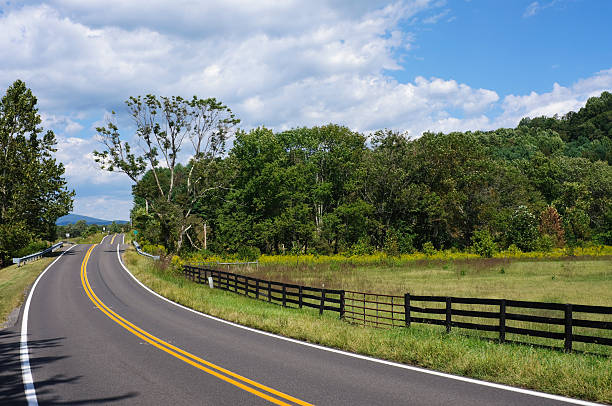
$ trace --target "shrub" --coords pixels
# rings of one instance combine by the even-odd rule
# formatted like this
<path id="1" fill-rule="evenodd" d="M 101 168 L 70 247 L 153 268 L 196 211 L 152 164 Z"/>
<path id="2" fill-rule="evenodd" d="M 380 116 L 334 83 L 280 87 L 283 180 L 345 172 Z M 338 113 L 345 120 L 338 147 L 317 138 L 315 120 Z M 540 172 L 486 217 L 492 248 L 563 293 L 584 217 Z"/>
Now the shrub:
<path id="1" fill-rule="evenodd" d="M 539 251 L 546 252 L 551 252 L 553 249 L 555 245 L 555 238 L 547 234 L 546 234 L 539 236 L 537 243 L 537 247 Z"/>
<path id="2" fill-rule="evenodd" d="M 369 255 L 374 252 L 374 248 L 370 244 L 366 237 L 361 237 L 356 243 L 352 245 L 349 251 L 350 255 L 354 256 L 365 255 Z"/>
<path id="3" fill-rule="evenodd" d="M 510 243 L 515 245 L 523 251 L 533 251 L 536 249 L 537 241 L 539 236 L 538 227 L 536 216 L 532 214 L 526 206 L 519 206 L 510 217 L 507 233 L 507 238 Z"/>
<path id="4" fill-rule="evenodd" d="M 475 253 L 483 257 L 490 258 L 494 255 L 497 250 L 497 246 L 488 230 L 479 230 L 474 233 L 471 240 L 472 242 L 472 247 Z"/>
<path id="5" fill-rule="evenodd" d="M 563 222 L 561 217 L 554 206 L 548 206 L 540 215 L 540 221 L 539 230 L 540 234 L 550 236 L 553 244 L 557 247 L 562 247 L 565 243 L 565 233 L 563 227 Z"/>
<path id="6" fill-rule="evenodd" d="M 256 247 L 250 246 L 242 246 L 238 249 L 237 254 L 239 260 L 253 262 L 258 260 L 261 255 L 260 249 Z"/>
<path id="7" fill-rule="evenodd" d="M 14 257 L 21 257 L 45 250 L 49 246 L 46 242 L 39 240 L 29 242 L 25 247 L 24 247 L 14 252 Z"/>
<path id="8" fill-rule="evenodd" d="M 431 241 L 427 241 L 429 242 L 424 243 L 422 249 L 423 253 L 427 256 L 432 256 L 436 254 L 436 250 L 432 242 Z"/>

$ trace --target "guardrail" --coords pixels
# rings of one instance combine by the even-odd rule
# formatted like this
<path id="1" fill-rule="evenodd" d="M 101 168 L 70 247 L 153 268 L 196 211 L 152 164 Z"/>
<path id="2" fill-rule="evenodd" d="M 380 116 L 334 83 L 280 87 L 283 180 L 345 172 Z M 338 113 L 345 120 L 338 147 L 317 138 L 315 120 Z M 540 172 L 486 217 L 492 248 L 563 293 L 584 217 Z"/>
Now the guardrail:
<path id="1" fill-rule="evenodd" d="M 197 283 L 208 284 L 208 277 L 212 278 L 214 287 L 240 294 L 253 298 L 279 304 L 284 307 L 297 308 L 309 307 L 319 310 L 319 314 L 323 314 L 325 310 L 339 313 L 340 318 L 344 318 L 344 291 L 330 289 L 309 287 L 260 279 L 228 272 L 185 265 L 183 271 L 185 277 Z"/>
<path id="2" fill-rule="evenodd" d="M 346 291 L 346 320 L 352 323 L 380 327 L 409 326 L 413 323 L 433 324 L 443 326 L 448 333 L 453 328 L 491 332 L 500 343 L 508 341 L 508 335 L 515 335 L 557 340 L 562 340 L 564 351 L 572 351 L 574 342 L 612 346 L 612 307 L 497 299 L 413 295 L 407 294 L 403 296 L 381 295 L 362 292 Z"/>
<path id="3" fill-rule="evenodd" d="M 25 263 L 39 259 L 58 248 L 62 247 L 67 242 L 61 241 L 42 251 L 18 258 L 12 258 L 13 264 L 21 266 Z"/>
<path id="4" fill-rule="evenodd" d="M 132 242 L 136 250 L 140 255 L 145 256 L 151 258 L 155 260 L 159 260 L 160 258 L 160 256 L 158 256 L 152 255 L 143 251 L 142 250 L 139 244 L 134 240 Z"/>

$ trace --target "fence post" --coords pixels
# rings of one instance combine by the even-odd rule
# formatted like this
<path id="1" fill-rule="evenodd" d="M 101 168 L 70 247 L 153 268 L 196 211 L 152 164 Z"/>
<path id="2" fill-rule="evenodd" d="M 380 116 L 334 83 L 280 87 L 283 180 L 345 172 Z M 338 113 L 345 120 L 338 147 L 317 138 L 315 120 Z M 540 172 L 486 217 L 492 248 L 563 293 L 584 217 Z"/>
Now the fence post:
<path id="1" fill-rule="evenodd" d="M 567 353 L 572 351 L 572 336 L 573 330 L 572 321 L 572 304 L 565 304 L 565 338 L 564 349 Z"/>
<path id="2" fill-rule="evenodd" d="M 446 331 L 448 334 L 451 330 L 451 326 L 452 306 L 452 302 L 451 297 L 446 297 L 446 321 L 445 323 L 446 327 Z"/>
<path id="3" fill-rule="evenodd" d="M 249 294 L 249 279 L 250 279 L 247 275 L 245 278 L 244 276 L 245 290 L 245 294 L 248 298 Z"/>
<path id="4" fill-rule="evenodd" d="M 259 279 L 255 279 L 255 291 L 256 299 L 259 299 Z"/>
<path id="5" fill-rule="evenodd" d="M 300 310 L 303 306 L 303 292 L 301 284 L 299 287 L 298 298 L 299 306 Z"/>
<path id="6" fill-rule="evenodd" d="M 319 314 L 322 315 L 324 310 L 325 296 L 325 289 L 322 289 L 321 295 L 321 299 L 319 311 Z"/>
<path id="7" fill-rule="evenodd" d="M 407 293 L 404 296 L 404 300 L 405 320 L 405 325 L 406 327 L 410 327 L 411 322 L 410 303 L 410 295 L 411 294 Z"/>
<path id="8" fill-rule="evenodd" d="M 286 286 L 283 282 L 282 287 L 282 306 L 285 307 L 286 307 Z"/>
<path id="9" fill-rule="evenodd" d="M 268 302 L 271 302 L 272 297 L 271 296 L 271 281 L 267 281 L 268 285 L 267 291 L 268 297 Z"/>
<path id="10" fill-rule="evenodd" d="M 506 324 L 506 301 L 505 299 L 501 299 L 500 304 L 500 308 L 499 329 L 499 340 L 500 344 L 505 342 Z"/>
<path id="11" fill-rule="evenodd" d="M 342 319 L 344 319 L 345 301 L 345 292 L 343 289 L 340 293 L 340 314 L 339 318 Z"/>

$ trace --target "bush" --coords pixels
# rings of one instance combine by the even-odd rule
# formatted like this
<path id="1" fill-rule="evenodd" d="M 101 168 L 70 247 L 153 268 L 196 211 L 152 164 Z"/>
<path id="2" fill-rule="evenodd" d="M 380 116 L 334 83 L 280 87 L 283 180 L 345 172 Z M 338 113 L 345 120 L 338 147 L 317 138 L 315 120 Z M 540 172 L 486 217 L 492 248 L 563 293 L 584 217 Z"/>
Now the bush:
<path id="1" fill-rule="evenodd" d="M 557 211 L 553 206 L 549 206 L 541 213 L 540 218 L 539 231 L 541 235 L 546 235 L 550 236 L 554 246 L 561 247 L 565 245 L 565 233 L 563 227 L 563 222 L 561 217 Z"/>
<path id="2" fill-rule="evenodd" d="M 25 256 L 45 250 L 49 246 L 46 242 L 39 240 L 35 241 L 32 241 L 24 247 L 14 252 L 14 257 L 21 257 Z"/>
<path id="3" fill-rule="evenodd" d="M 260 249 L 256 247 L 250 246 L 242 246 L 238 249 L 237 253 L 238 259 L 243 260 L 241 261 L 253 262 L 258 260 L 261 255 Z"/>
<path id="4" fill-rule="evenodd" d="M 428 241 L 429 242 L 424 243 L 422 249 L 423 253 L 428 256 L 432 256 L 435 255 L 436 251 L 436 250 L 432 242 Z"/>
<path id="5" fill-rule="evenodd" d="M 551 236 L 546 234 L 541 236 L 540 236 L 537 242 L 537 247 L 539 251 L 546 252 L 551 252 L 555 246 L 555 239 Z"/>
<path id="6" fill-rule="evenodd" d="M 533 251 L 537 249 L 537 241 L 539 236 L 538 227 L 538 222 L 535 215 L 532 214 L 526 206 L 519 206 L 511 216 L 508 226 L 507 235 L 507 240 L 512 244 L 514 244 L 524 252 L 527 251 Z"/>
<path id="7" fill-rule="evenodd" d="M 365 255 L 369 255 L 374 252 L 374 248 L 370 244 L 367 238 L 361 237 L 356 243 L 352 245 L 349 251 L 350 255 L 354 256 Z"/>
<path id="8" fill-rule="evenodd" d="M 494 255 L 497 250 L 497 246 L 488 230 L 479 230 L 474 233 L 471 240 L 472 242 L 472 248 L 475 253 L 483 257 L 490 258 Z"/>

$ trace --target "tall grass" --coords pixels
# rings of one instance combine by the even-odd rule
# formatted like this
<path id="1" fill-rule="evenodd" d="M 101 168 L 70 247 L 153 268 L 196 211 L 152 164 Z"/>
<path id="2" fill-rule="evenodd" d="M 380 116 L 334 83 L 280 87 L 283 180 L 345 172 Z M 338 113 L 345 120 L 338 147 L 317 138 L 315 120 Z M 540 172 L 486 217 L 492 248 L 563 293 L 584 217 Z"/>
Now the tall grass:
<path id="1" fill-rule="evenodd" d="M 152 289 L 170 299 L 195 309 L 227 320 L 290 337 L 348 351 L 465 376 L 588 400 L 612 403 L 612 358 L 585 354 L 564 353 L 547 349 L 509 344 L 503 345 L 454 333 L 446 334 L 428 326 L 416 325 L 408 329 L 404 328 L 381 330 L 350 325 L 337 319 L 337 313 L 320 315 L 310 310 L 288 309 L 187 281 L 180 275 L 163 269 L 150 260 L 128 250 L 124 255 L 127 265 L 136 277 Z"/>

